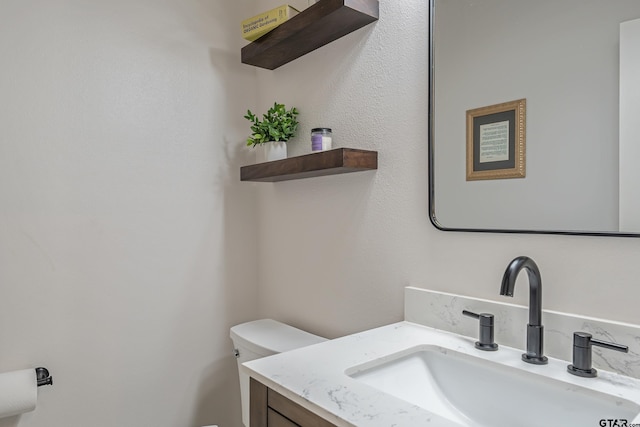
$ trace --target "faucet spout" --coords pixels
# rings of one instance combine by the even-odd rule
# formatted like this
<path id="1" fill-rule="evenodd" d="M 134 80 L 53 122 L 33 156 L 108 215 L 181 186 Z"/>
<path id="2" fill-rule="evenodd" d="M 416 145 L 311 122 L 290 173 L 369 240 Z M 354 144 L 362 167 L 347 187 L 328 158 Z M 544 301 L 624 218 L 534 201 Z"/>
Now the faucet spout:
<path id="1" fill-rule="evenodd" d="M 542 288 L 541 275 L 537 265 L 531 258 L 524 256 L 520 256 L 511 261 L 504 274 L 500 291 L 500 295 L 513 297 L 516 279 L 519 273 L 522 269 L 526 269 L 528 275 L 530 291 L 529 324 L 535 326 L 541 326 L 542 300 Z"/>
<path id="2" fill-rule="evenodd" d="M 510 262 L 504 274 L 501 285 L 500 294 L 506 296 L 513 297 L 514 290 L 517 277 L 521 270 L 526 269 L 529 281 L 529 322 L 527 326 L 527 352 L 522 357 L 525 362 L 536 364 L 544 364 L 548 363 L 547 357 L 543 355 L 543 334 L 544 330 L 542 324 L 542 286 L 541 275 L 537 265 L 531 258 L 524 256 L 520 256 Z"/>

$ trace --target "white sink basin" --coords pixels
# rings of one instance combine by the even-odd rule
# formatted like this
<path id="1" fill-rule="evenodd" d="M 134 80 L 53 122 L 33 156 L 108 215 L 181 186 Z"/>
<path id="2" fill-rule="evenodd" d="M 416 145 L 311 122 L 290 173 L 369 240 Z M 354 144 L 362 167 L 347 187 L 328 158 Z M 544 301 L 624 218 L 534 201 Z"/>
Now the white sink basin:
<path id="1" fill-rule="evenodd" d="M 529 367 L 522 369 L 494 362 L 486 355 L 479 357 L 432 345 L 424 345 L 394 354 L 381 359 L 347 369 L 346 374 L 360 382 L 465 426 L 503 427 L 576 426 L 599 426 L 602 419 L 625 419 L 630 423 L 640 415 L 640 406 L 628 400 L 569 382 L 530 372 L 536 369 L 544 370 L 545 366 Z M 577 381 L 599 381 L 599 379 L 578 379 Z M 519 352 L 513 351 L 513 358 L 519 358 Z M 500 348 L 499 353 L 512 350 Z"/>

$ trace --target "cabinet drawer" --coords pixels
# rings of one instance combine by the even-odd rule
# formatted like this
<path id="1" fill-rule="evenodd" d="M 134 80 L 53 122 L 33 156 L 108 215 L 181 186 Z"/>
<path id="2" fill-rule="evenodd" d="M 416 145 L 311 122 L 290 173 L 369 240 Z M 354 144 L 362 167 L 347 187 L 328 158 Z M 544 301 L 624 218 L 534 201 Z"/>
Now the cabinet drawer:
<path id="1" fill-rule="evenodd" d="M 288 399 L 282 395 L 270 389 L 268 391 L 268 407 L 273 409 L 288 419 L 289 419 L 301 426 L 306 427 L 335 427 L 335 425 L 318 416 L 307 409 Z"/>
<path id="2" fill-rule="evenodd" d="M 299 425 L 294 423 L 277 412 L 270 408 L 268 410 L 268 427 L 300 427 Z"/>
<path id="3" fill-rule="evenodd" d="M 250 378 L 250 423 L 251 427 L 336 427 L 336 426 L 289 399 L 262 384 L 253 378 Z"/>

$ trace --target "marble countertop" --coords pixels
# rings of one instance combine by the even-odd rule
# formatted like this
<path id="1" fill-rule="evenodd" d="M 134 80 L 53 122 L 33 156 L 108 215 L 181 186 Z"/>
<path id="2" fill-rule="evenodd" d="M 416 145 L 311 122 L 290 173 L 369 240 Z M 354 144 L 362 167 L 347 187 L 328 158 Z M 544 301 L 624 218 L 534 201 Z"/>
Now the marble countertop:
<path id="1" fill-rule="evenodd" d="M 245 363 L 242 367 L 248 374 L 272 389 L 338 426 L 378 427 L 453 426 L 459 425 L 450 420 L 368 386 L 349 376 L 345 372 L 359 366 L 395 358 L 397 354 L 425 344 L 434 345 L 563 381 L 575 385 L 611 394 L 640 404 L 640 380 L 601 370 L 597 379 L 580 378 L 566 373 L 567 361 L 549 358 L 549 364 L 544 366 L 530 365 L 520 361 L 522 350 L 503 346 L 496 352 L 477 351 L 474 346 L 475 339 L 404 321 L 310 346 Z M 640 423 L 639 416 L 629 422 Z"/>

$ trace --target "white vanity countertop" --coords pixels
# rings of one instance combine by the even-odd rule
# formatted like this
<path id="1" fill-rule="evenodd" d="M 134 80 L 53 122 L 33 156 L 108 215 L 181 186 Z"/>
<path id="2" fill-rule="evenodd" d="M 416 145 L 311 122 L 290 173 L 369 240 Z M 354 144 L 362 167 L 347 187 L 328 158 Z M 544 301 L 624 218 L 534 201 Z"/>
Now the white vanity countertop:
<path id="1" fill-rule="evenodd" d="M 520 358 L 521 350 L 503 346 L 497 352 L 485 352 L 474 349 L 474 339 L 404 321 L 310 346 L 245 363 L 243 368 L 252 377 L 274 390 L 338 426 L 379 427 L 454 426 L 458 424 L 397 398 L 368 386 L 344 374 L 350 368 L 372 362 L 395 359 L 395 354 L 418 346 L 431 345 L 439 346 L 577 385 L 612 394 L 640 404 L 640 380 L 600 370 L 597 380 L 577 377 L 566 372 L 567 361 L 549 358 L 549 364 L 540 366 L 524 363 Z M 640 422 L 640 417 L 629 421 Z"/>

